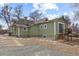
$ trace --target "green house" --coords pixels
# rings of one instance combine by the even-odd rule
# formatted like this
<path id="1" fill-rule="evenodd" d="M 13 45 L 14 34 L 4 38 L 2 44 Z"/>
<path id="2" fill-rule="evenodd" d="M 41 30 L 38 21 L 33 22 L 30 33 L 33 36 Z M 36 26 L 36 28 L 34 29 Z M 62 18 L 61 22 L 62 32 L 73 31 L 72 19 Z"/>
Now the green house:
<path id="1" fill-rule="evenodd" d="M 54 40 L 58 37 L 58 35 L 65 32 L 65 28 L 67 27 L 67 23 L 65 19 L 63 17 L 59 17 L 61 18 L 57 18 L 52 20 L 47 20 L 40 22 L 34 23 L 36 24 L 32 24 L 29 26 L 19 24 L 21 25 L 17 25 L 10 28 L 13 28 L 11 29 L 12 31 L 12 35 L 14 32 L 14 36 L 16 33 L 16 36 L 20 36 L 31 37 L 38 37 L 51 38 Z"/>

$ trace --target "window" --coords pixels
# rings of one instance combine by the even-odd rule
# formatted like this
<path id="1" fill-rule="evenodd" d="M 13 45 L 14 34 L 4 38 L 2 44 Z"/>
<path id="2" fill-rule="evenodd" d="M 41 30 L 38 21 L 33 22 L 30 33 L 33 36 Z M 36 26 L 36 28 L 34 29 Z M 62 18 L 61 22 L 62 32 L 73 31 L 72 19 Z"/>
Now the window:
<path id="1" fill-rule="evenodd" d="M 40 27 L 40 29 L 47 29 L 47 24 L 41 24 Z"/>
<path id="2" fill-rule="evenodd" d="M 40 29 L 44 28 L 43 27 L 42 23 L 40 26 Z"/>
<path id="3" fill-rule="evenodd" d="M 23 29 L 26 30 L 26 28 Z"/>
<path id="4" fill-rule="evenodd" d="M 44 29 L 47 29 L 47 24 L 44 24 Z"/>
<path id="5" fill-rule="evenodd" d="M 29 30 L 25 27 L 22 29 L 25 31 Z"/>

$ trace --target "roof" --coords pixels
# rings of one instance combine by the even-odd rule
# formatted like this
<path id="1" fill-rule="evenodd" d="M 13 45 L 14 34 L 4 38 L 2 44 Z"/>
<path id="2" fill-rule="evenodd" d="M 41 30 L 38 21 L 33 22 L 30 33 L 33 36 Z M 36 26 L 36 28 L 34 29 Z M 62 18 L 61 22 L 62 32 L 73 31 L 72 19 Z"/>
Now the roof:
<path id="1" fill-rule="evenodd" d="M 15 26 L 13 25 L 20 26 L 29 26 L 34 23 L 33 22 L 33 21 L 25 19 L 19 19 L 21 20 L 16 20 L 12 21 L 12 22 L 11 26 Z"/>
<path id="2" fill-rule="evenodd" d="M 14 25 L 11 26 L 23 27 L 30 27 L 25 25 L 14 24 Z"/>
<path id="3" fill-rule="evenodd" d="M 18 24 L 25 25 L 29 24 L 29 25 L 33 23 L 32 21 L 23 19 L 21 19 L 17 21 L 13 24 Z"/>
<path id="4" fill-rule="evenodd" d="M 36 23 L 32 25 L 33 27 L 33 25 L 42 24 L 46 23 L 53 22 L 60 19 L 64 19 L 63 16 L 62 17 L 50 20 L 48 20 Z M 66 21 L 65 19 L 64 21 Z"/>
<path id="5" fill-rule="evenodd" d="M 25 20 L 23 19 L 15 23 L 16 26 L 22 26 L 27 27 L 28 26 L 29 27 L 35 25 L 42 24 L 46 23 L 53 22 L 60 19 L 64 19 L 64 21 L 66 21 L 63 16 L 62 17 L 50 20 L 41 21 L 34 24 L 33 25 L 33 22 L 29 20 Z M 30 24 L 31 25 L 28 25 L 26 24 Z M 31 23 L 31 22 L 32 22 L 32 23 Z"/>

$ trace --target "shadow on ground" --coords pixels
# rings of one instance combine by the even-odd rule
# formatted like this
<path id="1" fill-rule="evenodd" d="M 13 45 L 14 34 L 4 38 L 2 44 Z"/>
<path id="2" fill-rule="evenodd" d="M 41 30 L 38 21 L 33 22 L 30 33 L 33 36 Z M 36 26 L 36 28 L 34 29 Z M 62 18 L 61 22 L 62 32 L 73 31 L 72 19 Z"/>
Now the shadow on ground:
<path id="1" fill-rule="evenodd" d="M 74 46 L 75 45 L 79 45 L 79 39 L 75 39 L 71 41 L 67 41 L 61 42 L 66 44 L 69 45 Z"/>

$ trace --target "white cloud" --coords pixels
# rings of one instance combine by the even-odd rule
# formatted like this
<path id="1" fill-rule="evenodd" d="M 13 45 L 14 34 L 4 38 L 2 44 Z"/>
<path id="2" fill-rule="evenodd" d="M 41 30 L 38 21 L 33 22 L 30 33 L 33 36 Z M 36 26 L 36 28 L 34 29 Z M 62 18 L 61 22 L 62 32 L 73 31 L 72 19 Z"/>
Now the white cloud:
<path id="1" fill-rule="evenodd" d="M 37 3 L 35 4 L 33 4 L 33 6 L 35 10 L 39 9 L 39 7 Z"/>
<path id="2" fill-rule="evenodd" d="M 64 15 L 69 15 L 74 16 L 74 12 L 70 11 L 72 12 L 65 12 Z"/>
<path id="3" fill-rule="evenodd" d="M 74 21 L 74 17 L 75 13 L 71 11 L 70 12 L 66 12 L 63 14 L 69 16 L 70 20 L 72 24 L 75 23 L 73 24 L 79 23 L 79 20 Z"/>
<path id="4" fill-rule="evenodd" d="M 7 27 L 9 26 L 5 26 L 1 29 L 5 29 L 4 30 L 9 28 Z"/>
<path id="5" fill-rule="evenodd" d="M 54 18 L 59 18 L 61 16 L 57 14 L 48 14 L 47 17 L 49 20 L 56 19 Z"/>
<path id="6" fill-rule="evenodd" d="M 0 3 L 1 8 L 3 5 L 4 7 L 4 3 Z"/>
<path id="7" fill-rule="evenodd" d="M 66 13 L 65 11 L 64 15 L 68 15 L 67 11 Z"/>
<path id="8" fill-rule="evenodd" d="M 72 12 L 66 12 L 62 15 L 66 15 L 70 17 L 70 19 L 73 19 L 74 15 L 75 15 L 74 12 L 70 11 Z"/>
<path id="9" fill-rule="evenodd" d="M 48 10 L 57 10 L 55 11 L 59 10 L 58 6 L 56 4 L 48 3 L 34 3 L 33 6 L 34 9 L 31 11 L 39 10 L 44 13 Z"/>
<path id="10" fill-rule="evenodd" d="M 51 4 L 47 4 L 43 3 L 45 4 L 40 4 L 40 9 L 42 10 L 46 10 L 44 11 L 53 9 L 55 10 L 58 10 L 58 6 L 57 8 L 56 4 L 53 4 L 49 3 Z"/>
<path id="11" fill-rule="evenodd" d="M 70 12 L 69 15 L 69 16 L 72 20 L 75 14 L 74 13 L 74 12 Z"/>
<path id="12" fill-rule="evenodd" d="M 52 15 L 53 14 L 48 14 L 47 11 L 50 10 L 54 10 L 58 11 L 59 9 L 57 5 L 56 4 L 48 3 L 34 3 L 33 6 L 32 12 L 36 10 L 38 10 L 45 15 L 46 15 L 46 17 L 50 18 L 48 19 L 53 19 L 59 16 L 59 15 L 54 14 Z"/>

